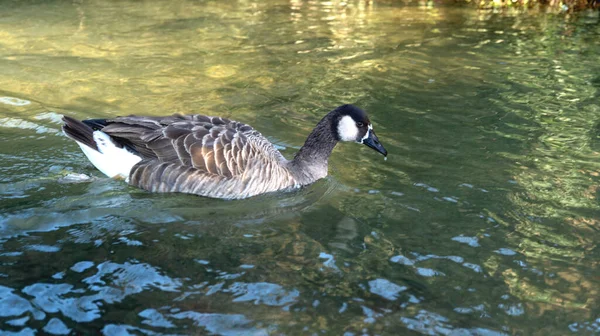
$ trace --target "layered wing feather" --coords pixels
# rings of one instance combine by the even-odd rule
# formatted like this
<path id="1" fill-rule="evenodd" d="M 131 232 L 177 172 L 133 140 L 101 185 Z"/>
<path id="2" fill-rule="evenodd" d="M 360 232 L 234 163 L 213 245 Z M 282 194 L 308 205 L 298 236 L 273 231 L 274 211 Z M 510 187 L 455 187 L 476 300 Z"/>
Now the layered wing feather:
<path id="1" fill-rule="evenodd" d="M 141 117 L 137 116 L 121 117 L 107 121 L 107 125 L 102 130 L 117 141 L 138 153 L 144 159 L 134 167 L 130 175 L 130 183 L 148 190 L 166 192 L 186 192 L 207 196 L 227 198 L 241 198 L 264 192 L 277 190 L 295 184 L 292 177 L 284 167 L 285 158 L 274 148 L 272 144 L 257 131 L 245 124 L 223 118 L 198 115 L 183 116 L 176 115 L 165 117 Z"/>

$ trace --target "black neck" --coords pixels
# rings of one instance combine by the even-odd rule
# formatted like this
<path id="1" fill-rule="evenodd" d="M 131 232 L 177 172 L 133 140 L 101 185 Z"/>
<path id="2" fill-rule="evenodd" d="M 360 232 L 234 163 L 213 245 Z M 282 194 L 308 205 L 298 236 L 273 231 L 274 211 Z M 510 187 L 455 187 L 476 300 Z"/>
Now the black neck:
<path id="1" fill-rule="evenodd" d="M 326 115 L 316 126 L 307 138 L 303 146 L 297 153 L 292 161 L 292 165 L 296 168 L 296 173 L 302 173 L 308 180 L 321 178 L 327 175 L 328 159 L 332 152 L 338 141 L 335 125 L 337 124 L 337 120 L 338 113 L 334 110 Z"/>

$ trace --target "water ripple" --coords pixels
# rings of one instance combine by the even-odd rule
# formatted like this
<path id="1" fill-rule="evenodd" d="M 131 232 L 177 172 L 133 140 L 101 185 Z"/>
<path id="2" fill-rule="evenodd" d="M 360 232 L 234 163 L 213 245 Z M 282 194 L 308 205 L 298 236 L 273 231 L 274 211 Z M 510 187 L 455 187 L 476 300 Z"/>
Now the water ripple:
<path id="1" fill-rule="evenodd" d="M 189 311 L 172 314 L 172 318 L 181 320 L 182 319 L 189 319 L 193 320 L 195 325 L 203 327 L 208 331 L 215 334 L 227 336 L 247 335 L 252 336 L 265 336 L 269 334 L 267 330 L 255 328 L 250 326 L 250 321 L 244 315 L 236 314 L 219 314 L 201 313 Z"/>
<path id="2" fill-rule="evenodd" d="M 464 334 L 469 335 L 476 335 L 495 336 L 508 335 L 503 333 L 483 328 L 463 329 L 465 328 L 456 328 L 451 325 L 449 319 L 439 314 L 424 310 L 420 310 L 414 317 L 401 317 L 401 321 L 410 329 L 428 335 L 460 335 Z"/>
<path id="3" fill-rule="evenodd" d="M 400 286 L 389 281 L 385 279 L 377 279 L 369 281 L 370 292 L 392 301 L 397 299 L 399 293 L 408 289 L 408 287 L 404 286 Z"/>
<path id="4" fill-rule="evenodd" d="M 300 295 L 299 291 L 295 289 L 288 291 L 278 285 L 270 283 L 245 283 L 235 282 L 225 291 L 233 293 L 236 297 L 232 302 L 238 302 L 253 301 L 254 305 L 263 304 L 271 306 L 283 306 L 295 302 Z"/>
<path id="5" fill-rule="evenodd" d="M 56 318 L 52 318 L 43 328 L 44 331 L 50 334 L 55 335 L 67 335 L 70 333 L 71 329 L 68 328 L 60 319 Z"/>
<path id="6" fill-rule="evenodd" d="M 26 100 L 13 97 L 2 96 L 4 97 L 0 97 L 0 103 L 16 106 L 25 106 L 31 104 L 31 102 L 27 100 Z"/>

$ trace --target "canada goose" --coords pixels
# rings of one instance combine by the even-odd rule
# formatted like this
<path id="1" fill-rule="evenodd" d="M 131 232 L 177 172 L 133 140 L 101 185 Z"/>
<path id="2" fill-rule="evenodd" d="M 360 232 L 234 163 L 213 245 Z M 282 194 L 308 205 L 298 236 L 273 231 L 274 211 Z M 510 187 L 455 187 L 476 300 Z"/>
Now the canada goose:
<path id="1" fill-rule="evenodd" d="M 154 192 L 179 192 L 224 199 L 240 199 L 264 193 L 308 185 L 328 175 L 328 158 L 338 141 L 352 141 L 367 145 L 387 157 L 387 152 L 380 143 L 366 113 L 354 105 L 343 105 L 328 113 L 315 127 L 292 161 L 287 160 L 265 137 L 248 125 L 223 118 L 200 115 L 177 115 L 162 117 L 131 116 L 108 119 L 77 120 L 67 116 L 63 117 L 64 124 L 62 128 L 66 135 L 76 141 L 93 165 L 107 176 L 124 178 L 129 184 Z"/>

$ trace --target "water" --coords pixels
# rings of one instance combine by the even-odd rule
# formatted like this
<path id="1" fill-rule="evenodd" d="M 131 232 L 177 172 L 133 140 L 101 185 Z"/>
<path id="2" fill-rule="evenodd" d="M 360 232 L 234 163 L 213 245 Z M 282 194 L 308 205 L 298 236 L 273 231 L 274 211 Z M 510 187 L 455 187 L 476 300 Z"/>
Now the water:
<path id="1" fill-rule="evenodd" d="M 231 335 L 300 334 L 363 335 L 426 334 L 430 335 L 571 334 L 600 334 L 599 206 L 600 166 L 600 30 L 598 12 L 571 14 L 512 9 L 498 12 L 431 3 L 291 1 L 287 2 L 103 1 L 2 2 L 0 33 L 0 327 L 3 332 L 74 334 L 210 334 Z M 137 114 L 162 115 L 176 112 L 220 115 L 249 123 L 267 136 L 290 158 L 317 121 L 329 110 L 342 103 L 354 103 L 369 111 L 379 138 L 390 153 L 388 161 L 364 146 L 340 143 L 332 155 L 329 177 L 297 192 L 267 195 L 240 201 L 221 201 L 185 195 L 154 195 L 102 177 L 59 130 L 61 114 L 82 118 Z"/>

